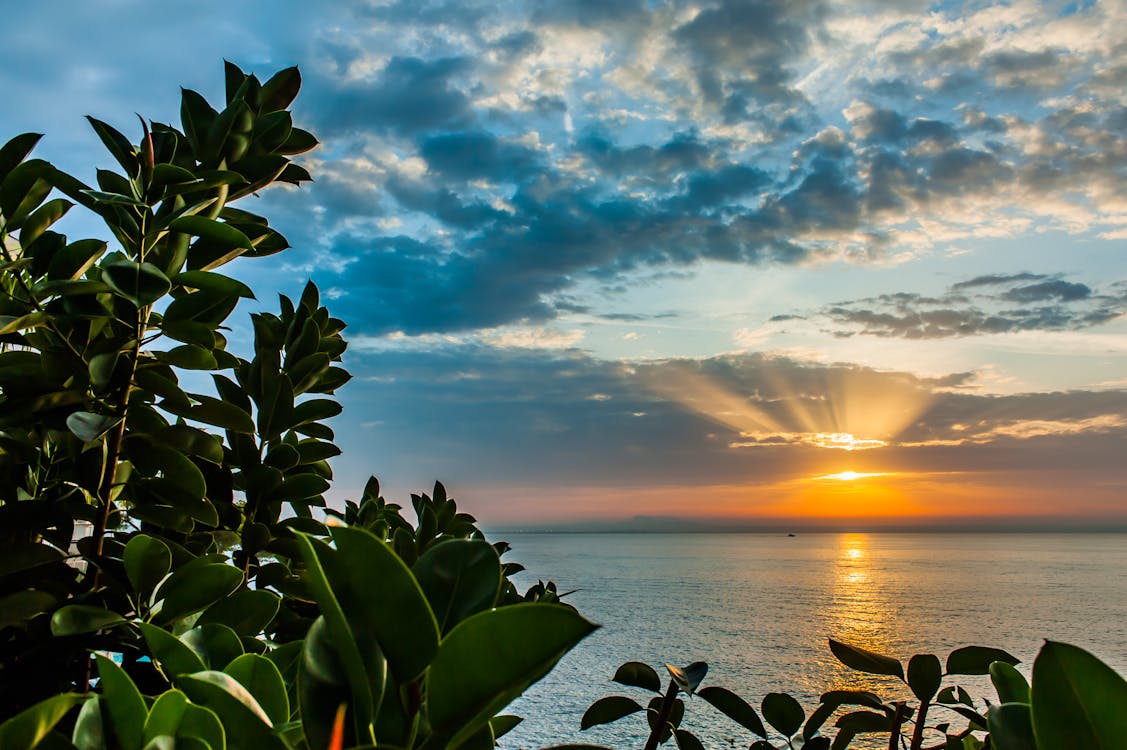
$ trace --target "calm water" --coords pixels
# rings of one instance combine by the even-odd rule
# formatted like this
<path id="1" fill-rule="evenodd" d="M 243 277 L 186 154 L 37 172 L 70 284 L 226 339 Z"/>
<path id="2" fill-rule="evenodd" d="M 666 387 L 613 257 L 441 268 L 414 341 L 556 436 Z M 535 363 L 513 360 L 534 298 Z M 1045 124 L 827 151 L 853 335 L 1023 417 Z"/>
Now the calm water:
<path id="1" fill-rule="evenodd" d="M 774 534 L 623 535 L 615 534 L 509 534 L 503 535 L 514 547 L 506 559 L 526 565 L 520 586 L 551 577 L 562 590 L 579 589 L 567 599 L 601 627 L 511 708 L 527 720 L 501 741 L 503 748 L 535 748 L 567 741 L 639 749 L 645 741 L 644 716 L 635 715 L 610 726 L 578 732 L 580 716 L 592 701 L 607 694 L 629 694 L 641 700 L 641 692 L 608 681 L 620 662 L 643 660 L 664 672 L 660 664 L 707 661 L 711 668 L 704 684 L 727 686 L 756 706 L 768 691 L 791 692 L 811 711 L 820 693 L 830 688 L 865 687 L 888 697 L 897 691 L 895 679 L 862 678 L 838 665 L 826 646 L 827 636 L 906 659 L 914 653 L 936 653 L 942 660 L 951 649 L 970 644 L 1001 647 L 1023 660 L 1026 674 L 1044 637 L 1086 647 L 1123 673 L 1127 665 L 1127 535 L 1067 534 Z M 747 747 L 752 736 L 701 701 L 689 701 L 685 726 L 695 730 L 709 748 Z M 981 678 L 962 680 L 977 699 L 993 693 Z"/>

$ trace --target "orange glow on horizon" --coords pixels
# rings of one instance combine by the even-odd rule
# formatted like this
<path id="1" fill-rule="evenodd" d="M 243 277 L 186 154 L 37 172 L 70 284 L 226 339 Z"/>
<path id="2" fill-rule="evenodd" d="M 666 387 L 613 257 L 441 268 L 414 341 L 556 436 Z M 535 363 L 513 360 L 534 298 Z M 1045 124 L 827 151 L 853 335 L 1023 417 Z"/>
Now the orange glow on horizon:
<path id="1" fill-rule="evenodd" d="M 980 519 L 984 522 L 1083 522 L 1085 518 L 1108 518 L 1105 508 L 1114 498 L 1121 498 L 1122 487 L 1112 485 L 1090 493 L 1066 509 L 1061 506 L 1060 486 L 1052 484 L 1029 484 L 1024 477 L 1001 473 L 866 471 L 841 467 L 840 471 L 761 484 L 679 485 L 619 487 L 597 486 L 561 486 L 557 488 L 500 486 L 462 493 L 461 500 L 478 515 L 502 524 L 548 525 L 581 522 L 630 522 L 633 518 L 685 519 L 689 531 L 693 522 L 775 527 L 916 525 L 927 527 L 952 521 L 962 523 Z M 1127 513 L 1114 516 L 1115 523 L 1127 523 Z"/>

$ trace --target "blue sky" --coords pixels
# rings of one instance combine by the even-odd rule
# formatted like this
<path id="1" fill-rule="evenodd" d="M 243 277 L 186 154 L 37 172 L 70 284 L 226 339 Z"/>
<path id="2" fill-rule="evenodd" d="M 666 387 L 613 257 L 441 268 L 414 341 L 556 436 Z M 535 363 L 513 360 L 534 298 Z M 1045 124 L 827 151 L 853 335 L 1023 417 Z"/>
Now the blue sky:
<path id="1" fill-rule="evenodd" d="M 106 2 L 25 4 L 8 9 L 0 37 L 0 137 L 44 131 L 38 155 L 87 178 L 104 158 L 82 114 L 132 129 L 133 113 L 175 122 L 181 85 L 220 98 L 224 57 L 262 76 L 297 63 L 306 81 L 294 113 L 323 143 L 304 160 L 316 183 L 254 199 L 296 248 L 275 262 L 235 266 L 256 289 L 295 292 L 311 277 L 351 327 L 347 364 L 357 377 L 342 393 L 335 497 L 354 496 L 373 472 L 398 499 L 439 477 L 479 517 L 503 525 L 656 515 L 765 519 L 910 519 L 1000 517 L 1126 519 L 1123 460 L 1127 423 L 1127 52 L 1124 3 L 719 2 Z"/>

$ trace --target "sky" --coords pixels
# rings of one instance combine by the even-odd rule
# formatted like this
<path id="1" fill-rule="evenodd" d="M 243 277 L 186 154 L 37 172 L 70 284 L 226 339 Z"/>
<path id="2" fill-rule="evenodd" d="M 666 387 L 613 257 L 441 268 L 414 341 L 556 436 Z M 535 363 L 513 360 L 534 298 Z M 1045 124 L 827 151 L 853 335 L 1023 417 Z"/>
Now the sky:
<path id="1" fill-rule="evenodd" d="M 269 262 L 240 261 L 228 269 L 252 285 L 268 309 L 275 290 L 293 295 L 312 277 L 333 313 L 349 322 L 346 365 L 356 376 L 340 393 L 333 502 L 358 495 L 369 473 L 400 503 L 438 479 L 486 525 L 543 528 L 690 523 L 758 527 L 1001 526 L 1127 526 L 1127 20 L 1125 2 L 928 3 L 911 0 L 368 1 L 166 2 L 44 0 L 7 7 L 0 31 L 0 141 L 26 130 L 48 134 L 35 154 L 87 180 L 109 161 L 81 116 L 93 114 L 140 138 L 134 111 L 158 121 L 178 121 L 180 85 L 221 100 L 224 58 L 262 77 L 297 64 L 305 81 L 294 118 L 322 142 L 302 160 L 316 181 L 299 189 L 273 188 L 243 206 L 267 216 L 295 248 Z M 98 232 L 70 216 L 72 236 Z M 230 337 L 246 345 L 249 325 Z"/>

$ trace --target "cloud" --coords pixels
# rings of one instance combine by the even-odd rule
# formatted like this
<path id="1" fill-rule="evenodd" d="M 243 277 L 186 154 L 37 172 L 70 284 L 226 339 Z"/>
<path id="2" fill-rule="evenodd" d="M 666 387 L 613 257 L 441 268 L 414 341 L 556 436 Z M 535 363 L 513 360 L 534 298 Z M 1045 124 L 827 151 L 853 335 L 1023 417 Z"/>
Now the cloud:
<path id="1" fill-rule="evenodd" d="M 955 283 L 942 297 L 926 297 L 911 293 L 890 294 L 824 307 L 819 314 L 838 327 L 831 330 L 835 336 L 844 337 L 860 334 L 888 338 L 928 339 L 1009 333 L 1023 331 L 1078 330 L 1109 323 L 1127 313 L 1127 297 L 1120 285 L 1112 284 L 1105 293 L 1095 294 L 1090 286 L 1040 274 L 1019 273 L 986 275 Z M 972 298 L 966 295 L 972 291 L 976 292 Z"/>
<path id="2" fill-rule="evenodd" d="M 1094 473 L 1086 482 L 1113 475 L 1127 440 L 1127 390 L 986 395 L 978 390 L 974 372 L 928 377 L 843 363 L 812 363 L 761 354 L 733 354 L 696 360 L 678 359 L 647 362 L 615 362 L 597 359 L 573 350 L 553 352 L 434 340 L 411 350 L 393 348 L 353 355 L 350 366 L 358 376 L 348 398 L 379 407 L 351 418 L 383 421 L 348 452 L 355 458 L 380 457 L 390 475 L 428 480 L 436 470 L 469 485 L 546 487 L 555 484 L 610 487 L 692 486 L 696 484 L 769 483 L 812 474 L 810 466 L 827 467 L 849 455 L 857 471 L 1068 472 L 1083 466 Z"/>

